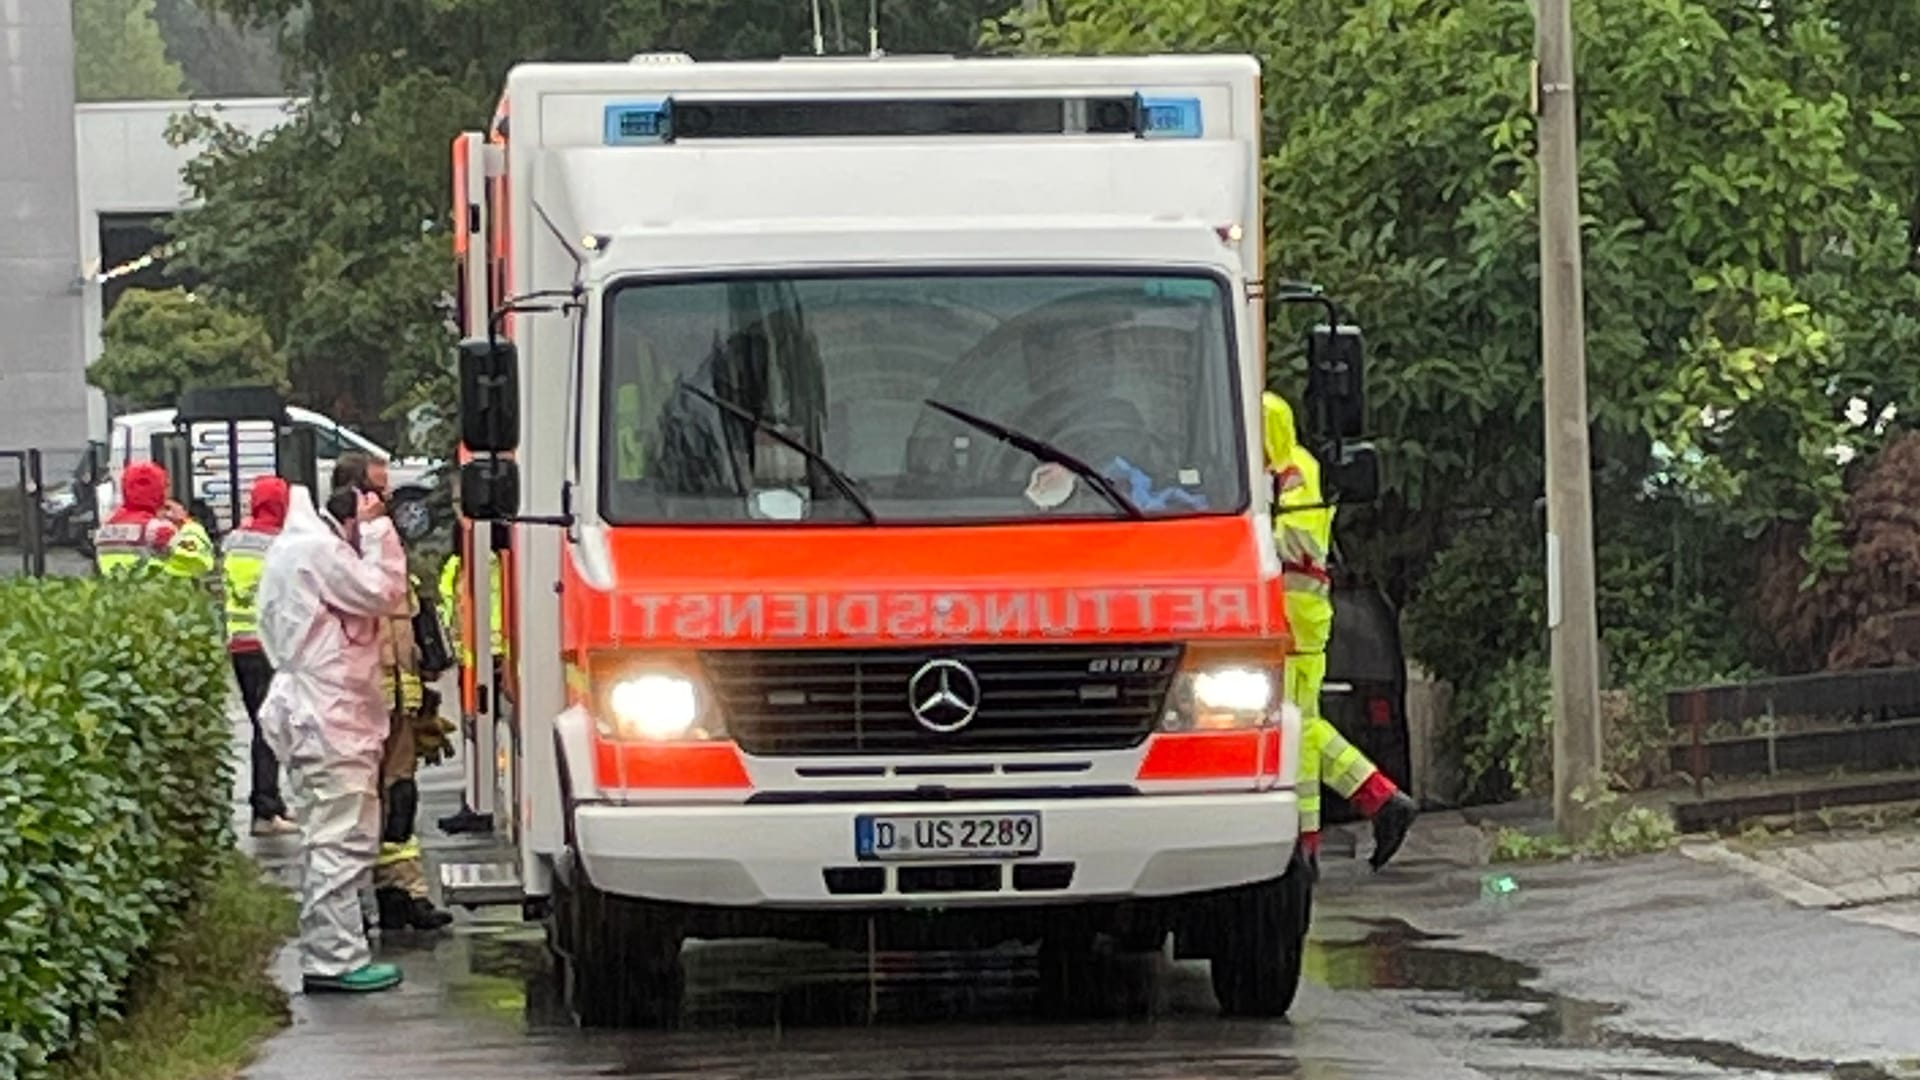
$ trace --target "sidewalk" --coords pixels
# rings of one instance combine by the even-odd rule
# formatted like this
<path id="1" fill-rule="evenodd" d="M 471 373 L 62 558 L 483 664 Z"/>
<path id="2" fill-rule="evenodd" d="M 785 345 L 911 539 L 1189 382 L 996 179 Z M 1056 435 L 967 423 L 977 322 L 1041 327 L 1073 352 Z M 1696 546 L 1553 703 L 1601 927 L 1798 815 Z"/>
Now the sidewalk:
<path id="1" fill-rule="evenodd" d="M 1920 827 L 1912 826 L 1877 834 L 1840 833 L 1693 842 L 1681 846 L 1682 853 L 1698 861 L 1730 868 L 1752 877 L 1799 907 L 1825 909 L 1851 920 L 1920 936 Z"/>

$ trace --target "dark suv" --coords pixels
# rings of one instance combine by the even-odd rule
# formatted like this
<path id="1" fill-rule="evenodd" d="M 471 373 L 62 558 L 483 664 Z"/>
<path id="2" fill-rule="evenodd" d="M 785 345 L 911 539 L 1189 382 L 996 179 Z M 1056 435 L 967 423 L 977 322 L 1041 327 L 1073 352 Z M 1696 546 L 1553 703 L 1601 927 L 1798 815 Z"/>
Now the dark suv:
<path id="1" fill-rule="evenodd" d="M 1411 787 L 1411 755 L 1406 709 L 1406 667 L 1396 609 L 1380 589 L 1344 580 L 1334 590 L 1335 621 L 1328 652 L 1328 668 L 1321 696 L 1322 711 L 1338 730 L 1404 789 Z M 1323 797 L 1325 823 L 1336 824 L 1353 820 L 1358 816 L 1345 801 L 1328 789 Z"/>

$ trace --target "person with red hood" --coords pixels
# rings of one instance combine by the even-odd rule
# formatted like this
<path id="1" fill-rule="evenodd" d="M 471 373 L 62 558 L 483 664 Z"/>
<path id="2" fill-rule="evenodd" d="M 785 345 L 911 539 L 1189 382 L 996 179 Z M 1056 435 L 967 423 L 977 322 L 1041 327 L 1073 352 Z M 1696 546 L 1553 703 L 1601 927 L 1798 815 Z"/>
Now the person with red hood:
<path id="1" fill-rule="evenodd" d="M 258 591 L 268 549 L 283 529 L 289 505 L 289 484 L 282 478 L 268 475 L 256 478 L 250 489 L 250 514 L 241 527 L 228 533 L 223 542 L 223 573 L 226 625 L 231 660 L 252 727 L 250 804 L 253 836 L 289 835 L 299 831 L 290 818 L 279 788 L 279 762 L 263 736 L 258 715 L 269 689 L 274 672 L 259 639 Z"/>
<path id="2" fill-rule="evenodd" d="M 177 524 L 160 513 L 168 500 L 170 483 L 166 470 L 154 462 L 140 461 L 129 464 L 122 475 L 120 506 L 97 531 L 95 542 L 97 563 L 102 574 L 131 568 L 166 555 L 177 532 Z"/>
<path id="3" fill-rule="evenodd" d="M 101 574 L 125 572 L 157 560 L 168 574 L 196 578 L 212 569 L 213 554 L 203 528 L 186 526 L 190 519 L 183 508 L 169 497 L 170 482 L 166 469 L 151 461 L 129 463 L 121 480 L 121 506 L 95 534 L 96 562 Z"/>

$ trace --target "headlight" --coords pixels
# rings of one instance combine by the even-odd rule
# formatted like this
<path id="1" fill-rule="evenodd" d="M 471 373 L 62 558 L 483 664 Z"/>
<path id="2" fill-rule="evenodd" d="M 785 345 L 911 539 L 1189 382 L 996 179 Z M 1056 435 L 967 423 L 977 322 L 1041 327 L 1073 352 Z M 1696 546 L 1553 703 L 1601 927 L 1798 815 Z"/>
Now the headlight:
<path id="1" fill-rule="evenodd" d="M 700 715 L 700 694 L 693 681 L 682 676 L 657 673 L 623 677 L 608 687 L 606 706 L 618 736 L 626 739 L 652 741 L 671 741 L 688 737 Z"/>
<path id="2" fill-rule="evenodd" d="M 1273 694 L 1273 680 L 1268 672 L 1251 668 L 1224 668 L 1195 672 L 1193 678 L 1194 703 L 1204 710 L 1264 713 L 1271 705 Z"/>
<path id="3" fill-rule="evenodd" d="M 1276 723 L 1280 700 L 1277 669 L 1240 662 L 1192 666 L 1181 672 L 1173 685 L 1160 726 L 1165 731 L 1193 731 L 1245 729 Z"/>

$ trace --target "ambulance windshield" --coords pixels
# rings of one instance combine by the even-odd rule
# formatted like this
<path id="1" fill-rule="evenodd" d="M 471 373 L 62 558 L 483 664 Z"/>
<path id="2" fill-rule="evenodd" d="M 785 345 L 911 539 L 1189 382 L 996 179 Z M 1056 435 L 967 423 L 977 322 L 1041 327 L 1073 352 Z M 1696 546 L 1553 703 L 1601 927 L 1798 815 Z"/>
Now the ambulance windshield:
<path id="1" fill-rule="evenodd" d="M 1115 502 L 1070 470 L 981 431 L 928 401 L 988 418 L 1089 463 L 1146 518 L 1241 512 L 1248 500 L 1226 285 L 1216 278 L 1109 272 L 733 278 L 617 284 L 608 294 L 602 426 L 602 514 L 612 523 L 875 522 L 879 524 L 1115 517 Z"/>

